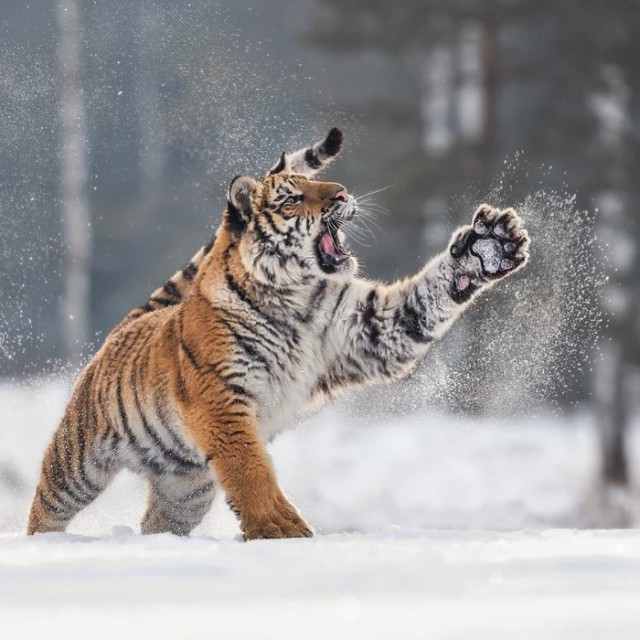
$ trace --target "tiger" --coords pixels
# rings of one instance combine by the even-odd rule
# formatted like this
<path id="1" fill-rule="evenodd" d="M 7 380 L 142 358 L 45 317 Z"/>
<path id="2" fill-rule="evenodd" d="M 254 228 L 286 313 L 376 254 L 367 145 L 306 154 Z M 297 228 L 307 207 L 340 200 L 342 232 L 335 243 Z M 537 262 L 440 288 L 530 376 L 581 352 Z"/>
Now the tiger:
<path id="1" fill-rule="evenodd" d="M 479 294 L 520 269 L 529 259 L 529 237 L 516 210 L 480 205 L 469 223 L 455 231 L 447 248 L 413 276 L 390 284 L 358 275 L 358 260 L 348 245 L 346 233 L 359 217 L 359 201 L 341 184 L 313 179 L 336 158 L 343 145 L 343 133 L 335 127 L 323 140 L 293 153 L 284 152 L 262 180 L 246 175 L 235 176 L 227 189 L 226 207 L 212 240 L 143 304 L 128 314 L 112 331 L 78 377 L 65 412 L 46 449 L 28 520 L 28 534 L 63 531 L 75 515 L 93 501 L 123 468 L 143 476 L 148 482 L 148 502 L 140 526 L 141 534 L 168 533 L 187 535 L 201 522 L 220 490 L 238 519 L 244 539 L 311 537 L 315 531 L 281 490 L 267 447 L 273 438 L 342 393 L 373 384 L 392 382 L 409 376 L 430 349 Z"/>

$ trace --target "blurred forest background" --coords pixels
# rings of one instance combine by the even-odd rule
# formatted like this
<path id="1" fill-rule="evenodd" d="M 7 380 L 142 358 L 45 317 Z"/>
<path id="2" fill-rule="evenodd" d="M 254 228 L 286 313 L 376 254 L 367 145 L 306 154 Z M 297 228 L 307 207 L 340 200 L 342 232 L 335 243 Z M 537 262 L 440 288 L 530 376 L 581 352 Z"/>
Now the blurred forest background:
<path id="1" fill-rule="evenodd" d="M 417 270 L 429 256 L 443 249 L 453 228 L 467 219 L 480 201 L 522 205 L 540 238 L 527 289 L 524 281 L 480 304 L 418 378 L 449 411 L 482 414 L 531 410 L 522 388 L 542 407 L 587 410 L 597 416 L 602 452 L 602 480 L 617 487 L 629 484 L 626 436 L 638 398 L 640 271 L 640 38 L 640 2 L 629 0 L 401 0 L 262 0 L 253 4 L 233 1 L 113 0 L 4 0 L 0 28 L 0 377 L 15 380 L 73 369 L 96 349 L 110 328 L 208 240 L 222 212 L 226 183 L 238 172 L 262 175 L 284 149 L 292 150 L 317 139 L 335 124 L 346 130 L 347 150 L 330 173 L 356 194 L 382 189 L 375 200 L 391 213 L 377 217 L 375 237 L 356 249 L 369 276 L 391 279 Z M 406 411 L 417 405 L 415 384 L 403 387 L 411 393 L 375 393 L 368 398 L 380 409 Z M 516 318 L 499 317 L 512 296 L 539 294 Z M 494 329 L 502 347 L 486 341 Z M 507 332 L 505 321 L 519 325 Z"/>

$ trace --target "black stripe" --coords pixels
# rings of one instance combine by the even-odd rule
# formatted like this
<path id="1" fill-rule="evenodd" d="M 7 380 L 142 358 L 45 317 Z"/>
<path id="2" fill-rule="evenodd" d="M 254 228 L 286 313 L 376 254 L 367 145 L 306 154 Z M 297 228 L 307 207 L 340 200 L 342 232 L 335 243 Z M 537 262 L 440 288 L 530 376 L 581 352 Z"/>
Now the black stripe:
<path id="1" fill-rule="evenodd" d="M 396 320 L 399 326 L 410 339 L 418 343 L 425 344 L 432 341 L 432 338 L 427 334 L 426 325 L 422 320 L 425 315 L 421 313 L 407 299 L 402 308 L 397 314 Z"/>
<path id="2" fill-rule="evenodd" d="M 81 398 L 83 402 L 81 414 L 84 418 L 82 425 L 76 425 L 77 430 L 78 448 L 77 459 L 78 457 L 78 471 L 80 478 L 85 487 L 89 489 L 95 496 L 103 489 L 88 478 L 86 467 L 86 446 L 85 429 L 88 429 L 91 423 L 95 431 L 97 427 L 95 414 L 91 405 L 90 387 L 95 375 L 95 367 L 92 366 L 89 370 L 86 377 L 83 381 L 83 394 Z"/>
<path id="3" fill-rule="evenodd" d="M 273 175 L 282 172 L 286 165 L 286 153 L 283 152 L 277 164 L 270 170 L 268 175 Z"/>
<path id="4" fill-rule="evenodd" d="M 251 340 L 251 338 L 246 337 L 237 332 L 227 321 L 220 319 L 219 321 L 227 328 L 235 342 L 240 346 L 251 359 L 260 362 L 269 372 L 271 368 L 270 363 L 258 350 Z"/>
<path id="5" fill-rule="evenodd" d="M 187 358 L 193 367 L 196 371 L 200 372 L 201 368 L 197 361 L 193 352 L 186 343 L 182 337 L 180 339 L 180 346 L 183 351 L 187 357 Z"/>
<path id="6" fill-rule="evenodd" d="M 260 222 L 257 218 L 254 223 L 254 230 L 256 234 L 259 241 L 264 245 L 269 244 L 278 254 L 279 252 L 276 244 L 273 243 L 272 239 L 264 230 L 260 224 Z"/>
<path id="7" fill-rule="evenodd" d="M 157 395 L 154 395 L 154 411 L 166 433 L 168 434 L 175 448 L 179 449 L 186 458 L 192 455 L 200 455 L 192 450 L 191 450 L 178 434 L 174 431 L 171 425 L 171 421 L 168 417 Z"/>
<path id="8" fill-rule="evenodd" d="M 251 399 L 255 399 L 255 395 L 250 392 L 244 387 L 240 385 L 234 384 L 230 384 L 229 389 L 235 394 L 241 396 L 247 397 Z"/>
<path id="9" fill-rule="evenodd" d="M 322 166 L 322 162 L 321 162 L 313 148 L 308 148 L 305 153 L 304 157 L 306 162 L 311 169 L 318 169 Z"/>
<path id="10" fill-rule="evenodd" d="M 374 287 L 368 294 L 362 314 L 362 320 L 364 327 L 368 334 L 372 344 L 377 345 L 379 341 L 381 331 L 380 326 L 380 322 L 377 316 L 376 304 L 378 295 L 376 290 Z"/>
<path id="11" fill-rule="evenodd" d="M 116 381 L 116 397 L 121 427 L 127 438 L 127 442 L 133 449 L 137 455 L 141 463 L 149 467 L 151 471 L 159 475 L 163 473 L 165 469 L 163 465 L 161 465 L 149 455 L 149 450 L 140 444 L 129 425 L 128 419 L 122 396 L 121 383 L 121 374 Z"/>
<path id="12" fill-rule="evenodd" d="M 145 348 L 145 352 L 144 359 L 140 366 L 136 366 L 132 367 L 132 383 L 134 386 L 134 401 L 143 423 L 143 427 L 148 434 L 156 443 L 165 456 L 169 458 L 174 462 L 187 466 L 198 468 L 202 468 L 202 463 L 193 460 L 192 455 L 176 437 L 172 430 L 167 427 L 161 420 L 161 424 L 172 440 L 180 453 L 171 448 L 166 446 L 157 433 L 154 427 L 149 423 L 141 405 L 138 392 L 138 383 L 143 379 L 148 368 L 150 357 L 150 350 Z"/>
<path id="13" fill-rule="evenodd" d="M 269 211 L 263 209 L 262 215 L 267 221 L 267 222 L 276 235 L 281 236 L 288 232 L 284 229 L 281 229 L 277 226 L 273 217 Z"/>
<path id="14" fill-rule="evenodd" d="M 171 449 L 166 446 L 147 419 L 141 405 L 137 388 L 137 375 L 136 373 L 137 367 L 132 367 L 131 382 L 133 389 L 133 393 L 135 409 L 138 413 L 144 430 L 153 441 L 158 448 L 165 459 L 176 464 L 187 467 L 197 468 L 201 468 L 202 465 L 195 463 L 191 460 L 183 457 Z"/>
<path id="15" fill-rule="evenodd" d="M 173 299 L 158 298 L 154 296 L 152 296 L 149 301 L 150 303 L 154 303 L 160 306 L 164 307 L 173 306 L 178 302 L 180 302 Z"/>
<path id="16" fill-rule="evenodd" d="M 68 428 L 68 422 L 64 419 L 54 437 L 54 445 L 53 449 L 55 460 L 55 467 L 54 476 L 59 488 L 67 493 L 74 499 L 80 503 L 84 502 L 83 494 L 86 495 L 86 491 L 74 478 L 69 467 L 70 461 L 68 442 L 63 431 Z M 64 454 L 60 456 L 61 445 L 64 444 Z"/>
<path id="17" fill-rule="evenodd" d="M 246 352 L 249 357 L 253 357 L 263 362 L 266 367 L 270 369 L 270 362 L 263 358 L 256 345 L 265 350 L 270 357 L 274 359 L 279 367 L 283 368 L 284 364 L 280 358 L 280 356 L 283 351 L 283 345 L 277 343 L 254 330 L 259 326 L 264 326 L 256 323 L 256 327 L 252 327 L 235 317 L 233 321 L 244 329 L 249 332 L 250 336 L 244 336 L 233 326 L 232 322 L 224 320 L 220 317 L 219 321 L 227 327 L 235 339 L 242 340 L 239 344 Z M 286 345 L 291 347 L 290 342 Z"/>
<path id="18" fill-rule="evenodd" d="M 182 271 L 183 278 L 188 281 L 192 281 L 196 274 L 198 269 L 194 263 L 190 262 Z"/>
<path id="19" fill-rule="evenodd" d="M 192 491 L 182 498 L 185 501 L 189 501 L 197 497 L 203 496 L 213 489 L 215 485 L 214 481 L 209 481 L 200 487 Z"/>
<path id="20" fill-rule="evenodd" d="M 181 298 L 181 294 L 176 284 L 171 280 L 167 280 L 163 286 L 163 289 L 170 297 L 179 299 Z"/>
<path id="21" fill-rule="evenodd" d="M 272 370 L 272 362 L 264 355 L 259 350 L 257 341 L 247 338 L 243 338 L 240 334 L 237 338 L 237 342 L 244 352 L 248 359 L 244 359 L 237 355 L 235 359 L 238 364 L 243 364 L 250 369 L 257 367 L 263 367 L 267 374 L 270 374 Z M 286 368 L 279 356 L 269 351 L 268 355 L 275 360 L 279 369 Z M 227 379 L 233 379 L 229 377 Z"/>
<path id="22" fill-rule="evenodd" d="M 93 498 L 87 494 L 85 489 L 78 484 L 74 479 L 64 468 L 61 464 L 57 444 L 53 450 L 55 458 L 55 466 L 53 470 L 53 475 L 49 477 L 50 483 L 56 485 L 60 491 L 65 493 L 79 504 L 84 505 Z"/>
<path id="23" fill-rule="evenodd" d="M 350 285 L 348 283 L 343 285 L 343 286 L 337 297 L 337 299 L 333 309 L 329 317 L 329 320 L 323 330 L 322 337 L 324 341 L 328 332 L 333 323 L 339 307 L 342 302 L 347 291 Z"/>
<path id="24" fill-rule="evenodd" d="M 307 314 L 301 319 L 305 323 L 309 323 L 313 318 L 318 309 L 321 305 L 326 295 L 327 285 L 327 280 L 322 280 L 317 286 L 312 295 L 309 301 Z"/>
<path id="25" fill-rule="evenodd" d="M 238 378 L 243 379 L 246 377 L 245 372 L 233 372 L 228 374 L 219 376 L 223 382 L 227 383 L 233 380 Z"/>
<path id="26" fill-rule="evenodd" d="M 46 508 L 47 512 L 57 514 L 61 514 L 68 515 L 68 512 L 64 508 L 57 506 L 52 503 L 47 499 L 45 497 L 41 489 L 39 491 L 39 498 L 42 505 Z"/>
<path id="27" fill-rule="evenodd" d="M 377 293 L 376 289 L 372 289 L 367 296 L 362 314 L 362 321 L 366 324 L 370 322 L 372 318 L 376 315 L 375 303 L 377 299 Z"/>
<path id="28" fill-rule="evenodd" d="M 76 505 L 85 505 L 86 501 L 78 499 L 75 495 L 66 491 L 62 487 L 58 487 L 57 484 L 51 476 L 50 471 L 45 464 L 42 468 L 42 474 L 47 484 L 47 488 L 52 495 L 56 502 L 70 512 L 76 512 L 78 508 Z M 77 503 L 73 506 L 66 498 L 70 498 Z"/>
<path id="29" fill-rule="evenodd" d="M 225 314 L 229 319 L 228 324 L 234 323 L 240 326 L 246 330 L 251 334 L 257 334 L 261 341 L 263 341 L 270 345 L 277 350 L 282 350 L 282 345 L 270 339 L 256 330 L 259 328 L 265 329 L 269 334 L 275 338 L 280 339 L 283 337 L 269 325 L 257 323 L 255 325 L 251 325 L 232 313 L 223 308 L 221 308 L 216 310 Z"/>
<path id="30" fill-rule="evenodd" d="M 231 273 L 227 270 L 225 274 L 227 285 L 231 291 L 237 295 L 240 300 L 244 302 L 258 315 L 266 321 L 284 333 L 290 333 L 292 340 L 297 343 L 299 339 L 296 330 L 283 321 L 276 319 L 262 311 L 255 302 L 249 295 L 242 285 L 236 282 Z"/>

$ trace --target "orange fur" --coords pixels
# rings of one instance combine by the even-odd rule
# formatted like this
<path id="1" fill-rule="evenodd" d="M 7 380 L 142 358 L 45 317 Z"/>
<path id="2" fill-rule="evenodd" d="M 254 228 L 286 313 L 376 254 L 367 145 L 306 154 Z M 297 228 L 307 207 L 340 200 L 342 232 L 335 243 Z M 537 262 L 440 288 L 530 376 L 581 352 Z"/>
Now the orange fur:
<path id="1" fill-rule="evenodd" d="M 41 474 L 29 518 L 28 533 L 60 529 L 107 484 L 123 463 L 116 458 L 122 430 L 113 428 L 140 411 L 142 399 L 158 398 L 166 413 L 175 412 L 183 428 L 185 442 L 207 461 L 240 518 L 240 525 L 247 538 L 308 536 L 312 531 L 281 492 L 259 431 L 250 390 L 228 381 L 225 375 L 234 374 L 240 382 L 243 378 L 242 366 L 234 362 L 231 334 L 225 317 L 238 312 L 232 303 L 223 306 L 226 272 L 245 287 L 257 286 L 243 261 L 243 253 L 251 250 L 222 223 L 211 251 L 202 255 L 196 277 L 182 288 L 184 300 L 180 305 L 160 305 L 146 313 L 132 312 L 110 335 L 80 376 L 63 418 L 46 451 Z M 293 212 L 282 209 L 282 217 L 318 218 L 327 200 L 344 187 L 340 185 L 310 181 L 301 176 L 293 181 L 304 190 L 304 206 Z M 259 209 L 270 204 L 266 186 L 260 184 L 253 195 L 254 206 Z M 153 514 L 148 513 L 143 520 L 143 530 L 153 531 Z M 267 187 L 278 185 L 283 178 L 277 174 L 264 179 Z M 210 292 L 217 292 L 215 304 Z"/>
<path id="2" fill-rule="evenodd" d="M 63 530 L 76 513 L 92 501 L 123 467 L 147 476 L 151 490 L 141 532 L 188 534 L 209 509 L 217 484 L 225 491 L 246 539 L 310 536 L 312 530 L 282 493 L 264 444 L 277 433 L 291 426 L 317 403 L 349 388 L 400 379 L 413 371 L 432 343 L 440 338 L 479 293 L 523 266 L 527 262 L 529 238 L 516 212 L 481 205 L 470 224 L 456 231 L 448 248 L 412 277 L 390 284 L 356 278 L 357 262 L 347 249 L 341 228 L 357 214 L 357 204 L 341 185 L 308 179 L 340 151 L 343 135 L 334 128 L 323 141 L 282 158 L 262 182 L 238 175 L 229 187 L 227 208 L 213 242 L 199 251 L 186 268 L 176 273 L 142 306 L 128 314 L 113 331 L 80 376 L 61 422 L 46 451 L 28 523 L 28 533 Z"/>

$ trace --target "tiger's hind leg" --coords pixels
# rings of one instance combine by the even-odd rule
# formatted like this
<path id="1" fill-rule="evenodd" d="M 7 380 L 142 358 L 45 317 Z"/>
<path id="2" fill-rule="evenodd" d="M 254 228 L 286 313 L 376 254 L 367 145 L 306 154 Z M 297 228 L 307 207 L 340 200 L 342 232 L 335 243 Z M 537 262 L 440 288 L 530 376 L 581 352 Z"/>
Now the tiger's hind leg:
<path id="1" fill-rule="evenodd" d="M 149 476 L 150 488 L 147 510 L 141 523 L 141 533 L 146 534 L 169 532 L 180 536 L 188 535 L 202 520 L 210 508 L 214 498 L 216 490 L 215 480 L 208 468 L 182 475 L 169 474 Z"/>
<path id="2" fill-rule="evenodd" d="M 55 433 L 46 451 L 42 466 L 39 480 L 31 507 L 28 525 L 28 534 L 58 531 L 64 531 L 71 520 L 76 514 L 91 503 L 108 485 L 120 468 L 113 451 L 98 441 L 94 433 L 81 422 L 71 425 L 66 416 Z"/>

